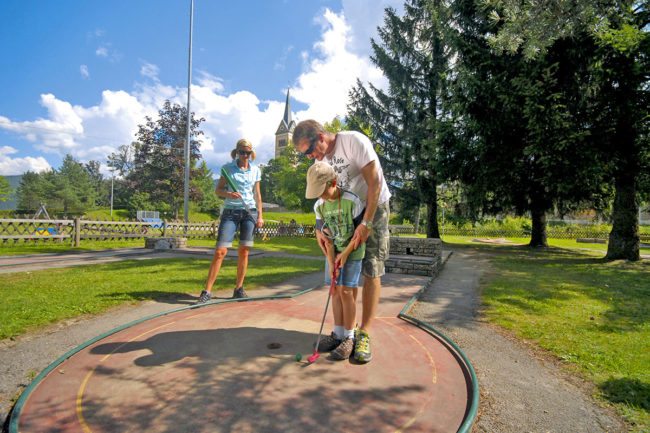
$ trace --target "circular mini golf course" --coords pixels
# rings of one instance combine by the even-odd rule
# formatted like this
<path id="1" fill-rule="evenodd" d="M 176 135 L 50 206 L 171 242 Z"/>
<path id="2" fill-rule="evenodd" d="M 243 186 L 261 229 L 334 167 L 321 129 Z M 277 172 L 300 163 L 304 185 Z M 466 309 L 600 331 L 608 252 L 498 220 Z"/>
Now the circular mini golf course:
<path id="1" fill-rule="evenodd" d="M 367 364 L 330 360 L 325 353 L 311 365 L 307 360 L 316 339 L 327 296 L 327 287 L 280 297 L 252 298 L 242 301 L 223 301 L 179 309 L 131 323 L 89 341 L 61 357 L 40 374 L 18 400 L 10 417 L 9 428 L 10 433 L 128 432 L 468 432 L 475 417 L 478 404 L 478 385 L 472 366 L 455 344 L 432 328 L 408 316 L 409 306 L 427 278 L 389 274 L 384 278 L 378 314 L 372 328 L 373 360 Z M 331 312 L 324 328 L 331 331 Z"/>

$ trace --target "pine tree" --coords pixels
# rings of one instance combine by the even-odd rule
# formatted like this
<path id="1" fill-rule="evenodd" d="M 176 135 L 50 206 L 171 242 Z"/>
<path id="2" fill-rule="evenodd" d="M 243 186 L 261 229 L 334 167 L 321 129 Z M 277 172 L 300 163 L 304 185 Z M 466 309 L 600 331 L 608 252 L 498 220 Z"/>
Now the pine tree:
<path id="1" fill-rule="evenodd" d="M 371 59 L 383 72 L 388 81 L 388 89 L 384 91 L 369 84 L 367 88 L 360 81 L 351 92 L 351 102 L 348 108 L 349 122 L 357 128 L 367 128 L 372 138 L 379 146 L 378 152 L 382 161 L 385 176 L 393 188 L 398 188 L 402 196 L 416 197 L 418 202 L 427 205 L 427 237 L 439 237 L 437 218 L 437 185 L 439 181 L 439 148 L 442 142 L 449 140 L 451 116 L 447 104 L 451 53 L 446 34 L 448 14 L 446 3 L 441 0 L 408 0 L 405 5 L 404 15 L 399 17 L 394 9 L 386 8 L 383 26 L 378 29 L 379 41 L 371 41 L 373 52 Z"/>
<path id="2" fill-rule="evenodd" d="M 545 214 L 555 207 L 568 209 L 588 200 L 601 202 L 606 191 L 603 187 L 602 159 L 589 140 L 590 109 L 588 96 L 592 90 L 593 72 L 590 66 L 591 54 L 595 48 L 593 44 L 585 44 L 582 38 L 557 40 L 542 56 L 531 59 L 521 53 L 507 54 L 495 52 L 489 44 L 489 37 L 495 30 L 487 13 L 471 0 L 459 0 L 455 2 L 458 56 L 454 93 L 455 105 L 463 137 L 444 150 L 449 157 L 449 173 L 455 173 L 462 180 L 475 206 L 479 206 L 484 213 L 495 214 L 514 211 L 519 214 L 530 213 L 533 224 L 529 246 L 547 246 Z"/>
<path id="3" fill-rule="evenodd" d="M 590 53 L 593 72 L 590 93 L 591 116 L 589 122 L 593 152 L 599 152 L 604 163 L 599 167 L 610 178 L 609 183 L 616 189 L 612 213 L 613 224 L 606 258 L 611 259 L 639 260 L 639 232 L 637 219 L 640 195 L 648 195 L 648 173 L 650 169 L 650 152 L 648 107 L 650 103 L 648 82 L 650 66 L 650 37 L 648 30 L 650 15 L 647 2 L 632 0 L 593 2 L 589 0 L 533 2 L 522 3 L 516 0 L 484 0 L 492 20 L 500 25 L 499 32 L 493 33 L 490 43 L 498 49 L 513 52 L 521 49 L 528 58 L 536 59 L 563 40 L 578 40 L 583 48 L 595 47 Z"/>

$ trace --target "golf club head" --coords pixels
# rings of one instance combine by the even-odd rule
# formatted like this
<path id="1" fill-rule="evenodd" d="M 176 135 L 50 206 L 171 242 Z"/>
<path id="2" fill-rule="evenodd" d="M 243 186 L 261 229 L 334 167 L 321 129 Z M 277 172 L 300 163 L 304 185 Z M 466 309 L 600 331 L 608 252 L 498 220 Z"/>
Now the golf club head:
<path id="1" fill-rule="evenodd" d="M 319 354 L 316 350 L 312 355 L 307 358 L 307 359 L 310 364 L 314 362 L 320 357 L 320 352 Z"/>

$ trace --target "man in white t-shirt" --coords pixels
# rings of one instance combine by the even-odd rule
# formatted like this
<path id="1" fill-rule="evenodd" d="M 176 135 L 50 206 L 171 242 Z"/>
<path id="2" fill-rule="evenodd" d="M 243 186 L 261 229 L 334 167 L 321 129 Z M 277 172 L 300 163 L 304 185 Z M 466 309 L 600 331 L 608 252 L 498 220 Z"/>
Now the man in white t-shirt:
<path id="1" fill-rule="evenodd" d="M 325 131 L 322 125 L 314 120 L 305 120 L 298 124 L 293 133 L 293 142 L 296 150 L 309 158 L 327 162 L 336 170 L 340 187 L 354 193 L 365 202 L 365 210 L 362 223 L 356 228 L 353 241 L 358 244 L 366 242 L 366 254 L 363 261 L 362 272 L 364 276 L 362 304 L 362 321 L 357 333 L 354 358 L 360 362 L 367 362 L 371 360 L 369 329 L 375 316 L 381 289 L 381 277 L 385 274 L 384 263 L 389 253 L 389 233 L 388 228 L 390 195 L 378 157 L 369 138 L 357 131 L 343 131 L 335 134 Z M 317 229 L 316 233 L 319 243 L 324 243 L 328 240 Z"/>

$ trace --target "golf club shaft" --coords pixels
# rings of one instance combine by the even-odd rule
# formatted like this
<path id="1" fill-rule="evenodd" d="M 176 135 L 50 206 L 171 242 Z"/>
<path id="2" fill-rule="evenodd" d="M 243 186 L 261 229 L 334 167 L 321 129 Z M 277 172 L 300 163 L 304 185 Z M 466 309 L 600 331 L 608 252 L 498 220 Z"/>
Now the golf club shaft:
<path id="1" fill-rule="evenodd" d="M 322 331 L 324 326 L 324 322 L 326 317 L 331 296 L 336 283 L 336 280 L 332 279 L 332 282 L 329 290 L 325 308 L 320 327 L 315 347 L 315 352 L 319 351 L 318 350 L 318 346 L 322 335 Z"/>

